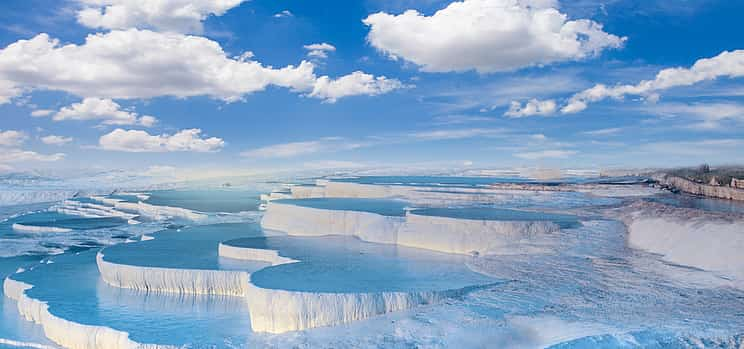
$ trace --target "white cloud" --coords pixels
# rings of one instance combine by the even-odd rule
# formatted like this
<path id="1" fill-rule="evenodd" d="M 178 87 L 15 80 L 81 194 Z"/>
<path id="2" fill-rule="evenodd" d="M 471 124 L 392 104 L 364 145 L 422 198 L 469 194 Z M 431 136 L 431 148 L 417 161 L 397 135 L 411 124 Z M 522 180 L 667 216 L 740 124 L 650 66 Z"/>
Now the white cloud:
<path id="1" fill-rule="evenodd" d="M 690 104 L 682 103 L 663 103 L 645 107 L 643 110 L 657 115 L 671 117 L 680 116 L 699 120 L 699 122 L 689 125 L 691 128 L 712 129 L 716 129 L 721 128 L 724 121 L 732 121 L 738 123 L 744 123 L 744 104 L 729 102 L 717 102 L 705 103 L 699 102 Z"/>
<path id="2" fill-rule="evenodd" d="M 282 11 L 273 15 L 274 18 L 284 18 L 293 17 L 294 15 L 291 11 L 287 10 L 282 10 Z"/>
<path id="3" fill-rule="evenodd" d="M 61 153 L 51 154 L 40 154 L 36 152 L 32 151 L 17 149 L 4 149 L 0 154 L 0 164 L 5 164 L 19 162 L 37 161 L 46 162 L 58 161 L 64 158 L 65 154 Z"/>
<path id="4" fill-rule="evenodd" d="M 172 135 L 165 134 L 157 135 L 151 135 L 145 131 L 137 130 L 131 130 L 117 129 L 109 133 L 100 137 L 99 144 L 102 149 L 130 152 L 173 152 L 178 151 L 201 152 L 215 152 L 221 150 L 224 145 L 224 141 L 218 137 L 204 138 L 200 137 L 201 129 L 184 129 Z"/>
<path id="5" fill-rule="evenodd" d="M 294 91 L 333 101 L 340 97 L 362 94 L 376 94 L 385 93 L 402 86 L 399 81 L 357 72 L 334 80 L 326 76 L 318 78 L 314 73 L 314 65 L 307 61 L 277 69 L 252 60 L 250 55 L 241 55 L 234 59 L 229 58 L 218 43 L 203 37 L 131 29 L 87 36 L 84 44 L 63 44 L 43 33 L 29 40 L 20 40 L 0 50 L 0 97 L 0 103 L 8 101 L 10 97 L 32 89 L 44 89 L 64 91 L 78 96 L 117 99 L 148 98 L 163 96 L 187 97 L 204 95 L 230 102 L 240 100 L 244 95 L 263 90 L 270 85 L 288 88 Z"/>
<path id="6" fill-rule="evenodd" d="M 337 137 L 326 137 L 315 140 L 298 142 L 293 142 L 271 145 L 250 150 L 241 153 L 242 156 L 254 158 L 285 158 L 311 154 L 315 153 L 355 149 L 367 145 L 362 143 L 350 142 L 343 138 Z"/>
<path id="7" fill-rule="evenodd" d="M 623 130 L 621 129 L 623 128 L 603 128 L 605 129 L 600 129 L 582 132 L 583 134 L 591 136 L 602 136 L 615 134 Z"/>
<path id="8" fill-rule="evenodd" d="M 678 67 L 664 69 L 658 72 L 654 80 L 644 80 L 634 85 L 627 85 L 607 86 L 603 84 L 599 84 L 573 95 L 561 109 L 561 113 L 575 113 L 585 110 L 589 103 L 601 101 L 608 98 L 621 99 L 628 95 L 634 95 L 643 97 L 653 102 L 657 101 L 659 97 L 658 93 L 664 90 L 676 87 L 689 86 L 704 81 L 714 80 L 722 77 L 735 78 L 744 76 L 744 49 L 734 51 L 725 51 L 715 57 L 699 59 L 689 68 Z"/>
<path id="9" fill-rule="evenodd" d="M 80 24 L 92 28 L 115 29 L 144 28 L 187 33 L 201 33 L 203 29 L 202 22 L 210 15 L 220 16 L 229 10 L 241 4 L 244 0 L 77 0 L 83 6 L 77 15 L 77 19 Z"/>
<path id="10" fill-rule="evenodd" d="M 333 52 L 337 50 L 333 45 L 326 43 L 315 43 L 317 44 L 304 45 L 303 47 L 308 51 L 307 56 L 313 58 L 322 59 L 327 58 L 328 52 Z"/>
<path id="11" fill-rule="evenodd" d="M 527 152 L 519 153 L 515 153 L 514 156 L 520 158 L 528 160 L 555 159 L 560 159 L 567 158 L 576 154 L 576 151 L 568 150 L 543 150 L 541 151 Z"/>
<path id="12" fill-rule="evenodd" d="M 462 139 L 486 136 L 504 135 L 505 131 L 506 130 L 500 129 L 469 128 L 471 129 L 458 129 L 438 130 L 417 132 L 409 134 L 410 137 L 417 140 L 443 140 Z"/>
<path id="13" fill-rule="evenodd" d="M 367 38 L 372 46 L 394 58 L 401 58 L 419 65 L 423 71 L 438 72 L 476 70 L 483 73 L 514 70 L 525 67 L 587 58 L 598 54 L 606 48 L 619 48 L 626 39 L 604 32 L 601 24 L 586 19 L 568 20 L 567 16 L 556 9 L 557 1 L 501 0 L 466 0 L 453 2 L 429 17 L 414 10 L 409 10 L 397 16 L 382 12 L 370 15 L 362 21 L 371 28 Z"/>
<path id="14" fill-rule="evenodd" d="M 48 116 L 54 113 L 55 112 L 54 110 L 46 109 L 38 109 L 32 111 L 31 114 L 32 117 L 43 117 Z"/>
<path id="15" fill-rule="evenodd" d="M 0 130 L 0 147 L 16 147 L 21 145 L 28 137 L 24 132 L 13 130 L 8 130 L 4 131 Z"/>
<path id="16" fill-rule="evenodd" d="M 52 119 L 56 121 L 71 120 L 101 120 L 103 124 L 110 125 L 139 125 L 147 127 L 151 127 L 157 122 L 156 118 L 147 115 L 141 116 L 135 112 L 123 110 L 120 105 L 110 99 L 90 98 L 86 98 L 82 101 L 62 108 L 53 115 Z"/>
<path id="17" fill-rule="evenodd" d="M 398 79 L 390 79 L 383 76 L 376 77 L 372 75 L 357 71 L 334 80 L 326 76 L 318 78 L 308 96 L 323 99 L 328 102 L 333 103 L 342 97 L 358 95 L 366 95 L 373 96 L 383 94 L 406 87 Z"/>
<path id="18" fill-rule="evenodd" d="M 47 136 L 41 137 L 41 141 L 46 144 L 51 145 L 63 145 L 72 141 L 73 140 L 71 137 L 67 137 L 55 135 L 49 135 Z"/>
<path id="19" fill-rule="evenodd" d="M 523 105 L 519 102 L 515 101 L 511 102 L 509 109 L 506 111 L 504 115 L 509 117 L 516 118 L 539 115 L 540 116 L 545 116 L 553 114 L 556 111 L 557 105 L 554 100 L 546 100 L 542 101 L 535 99 L 531 99 Z"/>

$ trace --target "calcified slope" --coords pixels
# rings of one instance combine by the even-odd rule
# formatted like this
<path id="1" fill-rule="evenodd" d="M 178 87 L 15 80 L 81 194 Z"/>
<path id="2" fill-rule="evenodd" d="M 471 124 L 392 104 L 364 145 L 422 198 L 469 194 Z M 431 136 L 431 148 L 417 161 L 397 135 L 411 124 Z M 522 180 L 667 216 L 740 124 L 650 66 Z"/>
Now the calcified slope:
<path id="1" fill-rule="evenodd" d="M 5 279 L 3 286 L 6 297 L 16 301 L 19 311 L 28 321 L 32 321 L 42 326 L 47 337 L 56 343 L 67 348 L 78 349 L 96 349 L 100 348 L 113 349 L 146 349 L 171 348 L 166 346 L 142 344 L 130 340 L 128 333 L 101 326 L 95 326 L 85 325 L 66 320 L 50 313 L 48 305 L 44 302 L 28 297 L 25 292 L 34 286 L 17 281 L 9 277 Z"/>
<path id="2" fill-rule="evenodd" d="M 275 202 L 270 202 L 260 224 L 265 229 L 281 231 L 296 236 L 314 236 L 333 235 L 356 236 L 363 240 L 371 242 L 393 244 L 397 243 L 397 232 L 405 221 L 405 217 L 385 216 L 368 212 L 320 209 Z"/>
<path id="3" fill-rule="evenodd" d="M 113 263 L 106 261 L 103 253 L 98 253 L 96 259 L 101 278 L 111 286 L 136 290 L 178 293 L 241 296 L 245 296 L 249 278 L 249 273 L 241 271 L 211 270 L 181 269 L 135 266 Z"/>
<path id="4" fill-rule="evenodd" d="M 674 263 L 698 268 L 716 273 L 727 279 L 731 279 L 737 288 L 744 288 L 744 259 L 740 258 L 744 247 L 744 217 L 736 214 L 724 214 L 692 209 L 673 207 L 656 203 L 638 202 L 616 212 L 628 227 L 628 242 L 630 246 L 662 255 L 665 260 Z"/>
<path id="5" fill-rule="evenodd" d="M 330 210 L 305 207 L 286 203 L 270 202 L 261 223 L 265 229 L 276 230 L 297 236 L 309 236 L 338 235 L 355 236 L 365 241 L 400 245 L 449 253 L 470 254 L 474 252 L 484 254 L 495 248 L 514 243 L 536 234 L 543 234 L 557 231 L 560 226 L 548 221 L 511 221 L 475 219 L 466 219 L 418 215 L 409 212 L 405 217 L 384 216 L 375 213 L 340 210 Z"/>

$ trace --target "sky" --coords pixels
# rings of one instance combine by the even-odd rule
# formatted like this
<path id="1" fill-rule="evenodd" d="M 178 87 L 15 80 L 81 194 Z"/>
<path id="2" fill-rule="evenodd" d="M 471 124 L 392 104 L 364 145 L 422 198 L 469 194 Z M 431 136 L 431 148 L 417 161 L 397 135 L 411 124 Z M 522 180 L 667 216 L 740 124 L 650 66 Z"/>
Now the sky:
<path id="1" fill-rule="evenodd" d="M 53 174 L 126 169 L 143 173 L 235 173 L 289 169 L 420 167 L 445 169 L 534 167 L 595 169 L 684 166 L 705 162 L 716 165 L 741 163 L 744 146 L 744 50 L 740 18 L 744 3 L 719 0 L 653 1 L 627 0 L 468 0 L 460 1 L 418 0 L 298 1 L 280 0 L 8 0 L 0 3 L 0 172 L 40 171 Z"/>

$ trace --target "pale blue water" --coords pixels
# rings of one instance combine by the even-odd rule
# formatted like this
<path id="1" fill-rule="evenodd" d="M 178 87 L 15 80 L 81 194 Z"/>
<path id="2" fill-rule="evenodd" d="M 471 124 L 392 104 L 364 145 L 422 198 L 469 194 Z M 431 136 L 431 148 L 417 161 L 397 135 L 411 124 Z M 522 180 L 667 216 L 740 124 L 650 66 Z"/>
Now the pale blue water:
<path id="1" fill-rule="evenodd" d="M 349 182 L 363 184 L 398 185 L 415 186 L 427 186 L 468 187 L 481 187 L 496 183 L 519 183 L 532 182 L 528 179 L 515 177 L 509 178 L 485 177 L 465 177 L 443 176 L 363 176 L 361 177 L 345 178 L 333 179 L 333 181 L 342 182 Z"/>
<path id="2" fill-rule="evenodd" d="M 272 201 L 279 203 L 289 204 L 306 207 L 331 210 L 344 210 L 366 212 L 389 216 L 404 216 L 406 207 L 410 204 L 399 200 L 377 199 L 353 198 L 309 198 L 307 199 L 283 199 Z"/>
<path id="3" fill-rule="evenodd" d="M 122 242 L 167 222 L 128 225 L 119 220 L 97 220 L 45 212 L 22 215 L 0 223 L 0 257 L 0 277 L 13 272 L 21 266 L 35 269 L 14 277 L 36 285 L 28 294 L 49 302 L 53 314 L 86 324 L 102 325 L 130 332 L 139 342 L 182 345 L 193 348 L 304 347 L 332 348 L 361 347 L 384 348 L 469 348 L 464 343 L 479 343 L 483 347 L 526 347 L 530 338 L 555 329 L 538 321 L 546 315 L 563 321 L 599 326 L 605 329 L 578 339 L 567 338 L 550 348 L 729 348 L 741 348 L 744 329 L 744 290 L 687 282 L 708 272 L 662 262 L 659 256 L 628 248 L 623 225 L 607 220 L 579 225 L 574 215 L 538 212 L 545 209 L 560 211 L 576 207 L 618 203 L 617 199 L 598 199 L 575 193 L 559 193 L 542 197 L 514 196 L 497 205 L 419 209 L 413 213 L 460 218 L 556 221 L 566 229 L 549 236 L 534 236 L 523 243 L 536 249 L 479 259 L 363 242 L 351 237 L 305 237 L 264 236 L 255 222 L 201 225 L 188 221 L 155 234 L 156 240 L 109 246 L 105 251 L 107 260 L 134 265 L 202 269 L 236 269 L 254 271 L 253 281 L 263 287 L 301 291 L 356 292 L 429 290 L 479 286 L 469 294 L 442 304 L 360 322 L 353 325 L 278 335 L 252 334 L 245 300 L 230 297 L 184 296 L 142 293 L 110 287 L 99 279 L 94 255 L 101 246 Z M 216 213 L 255 211 L 258 194 L 242 190 L 204 190 L 153 191 L 152 203 Z M 403 216 L 408 205 L 403 201 L 370 199 L 312 199 L 306 200 L 278 201 L 319 208 L 356 210 L 394 216 Z M 280 254 L 303 262 L 257 270 L 266 265 L 218 258 L 216 245 L 225 239 L 236 245 L 280 250 Z M 14 303 L 4 298 L 0 305 L 0 338 L 50 344 L 38 327 L 17 317 Z M 682 196 L 660 196 L 653 199 L 677 205 L 726 212 L 739 212 L 723 201 L 690 200 Z M 44 234 L 16 233 L 9 229 L 13 221 L 74 228 L 73 233 Z M 441 186 L 440 177 L 430 177 L 429 185 L 451 192 L 483 184 L 468 178 L 451 179 L 451 186 Z M 0 218 L 43 209 L 46 205 L 0 210 Z M 511 324 L 512 317 L 525 317 L 538 327 L 528 330 Z M 419 176 L 407 182 L 424 183 Z M 37 263 L 51 257 L 53 264 Z"/>
<path id="4" fill-rule="evenodd" d="M 165 190 L 149 192 L 150 196 L 145 202 L 153 205 L 181 207 L 202 212 L 225 212 L 232 213 L 246 211 L 256 211 L 260 203 L 258 192 L 233 189 L 203 189 L 201 190 Z"/>
<path id="5" fill-rule="evenodd" d="M 579 217 L 573 215 L 552 213 L 493 208 L 494 207 L 466 207 L 464 208 L 433 208 L 417 209 L 410 212 L 413 214 L 427 216 L 433 216 L 477 220 L 514 221 L 548 221 L 553 222 L 564 228 L 571 228 L 579 225 Z"/>
<path id="6" fill-rule="evenodd" d="M 226 260 L 218 256 L 218 246 L 220 242 L 245 237 L 256 237 L 264 235 L 258 223 L 249 223 L 234 223 L 187 227 L 178 229 L 169 229 L 152 235 L 156 239 L 147 241 L 111 246 L 104 250 L 105 260 L 116 263 L 150 267 L 214 270 L 223 269 L 234 269 L 252 271 L 269 265 L 265 263 L 246 261 Z"/>
<path id="7" fill-rule="evenodd" d="M 365 242 L 353 237 L 331 236 L 307 238 L 282 236 L 234 240 L 226 243 L 235 246 L 277 250 L 281 256 L 299 260 L 299 263 L 286 264 L 270 267 L 253 273 L 250 278 L 256 285 L 266 288 L 300 291 L 342 293 L 350 292 L 421 291 L 457 289 L 494 283 L 498 280 L 473 272 L 464 265 L 470 257 L 435 252 L 412 248 Z"/>
<path id="8" fill-rule="evenodd" d="M 243 299 L 235 297 L 174 295 L 166 294 L 145 293 L 108 286 L 100 279 L 95 260 L 97 249 L 75 254 L 69 254 L 53 257 L 54 264 L 46 264 L 24 273 L 13 275 L 14 279 L 34 285 L 33 289 L 25 291 L 30 297 L 47 302 L 52 314 L 76 322 L 89 325 L 105 326 L 130 333 L 130 338 L 141 343 L 180 345 L 194 343 L 204 346 L 212 345 L 224 347 L 226 341 L 244 341 L 250 333 L 250 319 L 246 303 Z"/>

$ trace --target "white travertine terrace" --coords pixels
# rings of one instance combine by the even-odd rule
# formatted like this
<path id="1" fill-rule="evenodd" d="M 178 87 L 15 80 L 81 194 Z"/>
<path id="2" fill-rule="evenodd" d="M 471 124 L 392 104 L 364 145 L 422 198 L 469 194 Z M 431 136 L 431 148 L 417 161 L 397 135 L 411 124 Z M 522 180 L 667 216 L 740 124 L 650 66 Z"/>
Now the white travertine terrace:
<path id="1" fill-rule="evenodd" d="M 249 278 L 249 273 L 242 271 L 182 269 L 149 267 L 128 265 L 109 262 L 104 259 L 104 254 L 99 252 L 96 257 L 99 271 L 103 280 L 108 284 L 115 287 L 145 291 L 196 294 L 239 296 L 245 296 Z"/>
<path id="2" fill-rule="evenodd" d="M 723 214 L 698 210 L 674 207 L 652 203 L 638 203 L 622 209 L 620 216 L 628 228 L 628 244 L 633 247 L 661 255 L 663 259 L 676 264 L 690 266 L 719 274 L 730 280 L 739 288 L 744 289 L 744 259 L 740 258 L 744 247 L 744 217 L 736 214 Z"/>
<path id="3" fill-rule="evenodd" d="M 112 206 L 116 209 L 128 212 L 135 212 L 143 216 L 158 220 L 174 217 L 187 219 L 193 221 L 202 221 L 208 218 L 206 214 L 183 208 L 175 207 L 153 205 L 142 202 L 126 202 L 121 200 L 95 196 L 91 196 L 90 198 L 107 205 Z"/>
<path id="4" fill-rule="evenodd" d="M 72 229 L 66 228 L 57 227 L 49 226 L 38 226 L 25 224 L 15 223 L 11 226 L 14 231 L 18 232 L 27 233 L 67 233 L 72 231 Z"/>
<path id="5" fill-rule="evenodd" d="M 329 210 L 312 208 L 282 203 L 270 202 L 261 222 L 263 229 L 282 231 L 294 236 L 316 236 L 333 235 L 356 236 L 363 240 L 376 243 L 397 244 L 397 232 L 405 221 L 405 217 L 385 216 L 373 213 L 341 210 Z"/>
<path id="6" fill-rule="evenodd" d="M 472 254 L 476 253 L 480 255 L 488 254 L 489 251 L 512 244 L 527 240 L 536 236 L 554 232 L 560 229 L 557 224 L 547 221 L 505 221 L 465 219 L 419 215 L 408 211 L 405 222 L 397 234 L 398 238 L 397 244 L 410 247 L 420 248 L 455 254 Z"/>
<path id="7" fill-rule="evenodd" d="M 279 255 L 278 251 L 274 250 L 260 249 L 253 248 L 232 246 L 224 243 L 220 243 L 218 249 L 218 253 L 220 257 L 230 258 L 234 259 L 266 262 L 271 264 L 272 266 L 291 263 L 299 262 L 299 261 Z"/>
<path id="8" fill-rule="evenodd" d="M 466 254 L 485 254 L 491 249 L 518 242 L 535 235 L 549 233 L 559 230 L 559 226 L 553 222 L 543 221 L 510 221 L 476 220 L 418 215 L 410 212 L 404 217 L 387 216 L 366 212 L 318 209 L 284 203 L 270 202 L 261 223 L 265 229 L 281 231 L 290 235 L 299 236 L 343 235 L 354 236 L 369 242 L 394 244 L 449 253 Z"/>
<path id="9" fill-rule="evenodd" d="M 34 286 L 9 278 L 4 279 L 3 287 L 5 296 L 16 301 L 19 312 L 28 320 L 41 325 L 47 338 L 64 347 L 75 349 L 160 349 L 173 348 L 168 346 L 149 344 L 142 344 L 131 340 L 128 333 L 103 326 L 84 325 L 61 318 L 52 314 L 49 310 L 49 306 L 44 302 L 28 297 L 25 292 Z"/>

